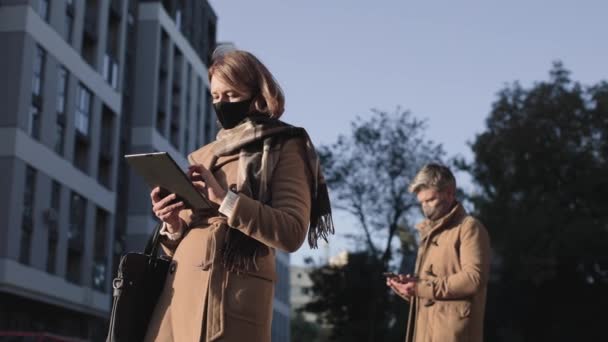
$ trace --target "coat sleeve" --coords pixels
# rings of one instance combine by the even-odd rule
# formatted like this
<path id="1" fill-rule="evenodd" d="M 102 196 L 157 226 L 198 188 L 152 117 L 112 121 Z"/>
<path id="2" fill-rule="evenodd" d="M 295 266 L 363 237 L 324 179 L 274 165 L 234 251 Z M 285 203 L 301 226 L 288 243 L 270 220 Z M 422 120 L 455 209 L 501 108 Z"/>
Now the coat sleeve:
<path id="1" fill-rule="evenodd" d="M 228 225 L 261 242 L 270 247 L 279 249 L 288 252 L 294 252 L 301 246 L 305 239 L 310 219 L 311 203 L 311 186 L 312 178 L 307 160 L 304 142 L 301 138 L 294 138 L 285 142 L 282 149 L 270 183 L 271 199 L 271 205 L 266 205 L 243 194 L 239 194 L 235 197 L 235 201 L 223 212 L 228 218 Z"/>
<path id="2" fill-rule="evenodd" d="M 192 210 L 188 209 L 180 210 L 179 216 L 182 221 L 182 234 L 180 238 L 176 240 L 171 240 L 165 236 L 161 235 L 160 241 L 161 247 L 163 251 L 167 256 L 172 257 L 177 247 L 183 238 L 185 233 L 188 229 L 190 222 L 191 222 Z"/>
<path id="3" fill-rule="evenodd" d="M 418 297 L 440 300 L 461 299 L 472 296 L 487 284 L 490 267 L 490 240 L 486 229 L 480 222 L 472 218 L 467 218 L 467 220 L 463 225 L 461 233 L 460 254 L 461 271 L 447 276 L 432 277 L 421 279 L 416 288 L 416 293 Z"/>

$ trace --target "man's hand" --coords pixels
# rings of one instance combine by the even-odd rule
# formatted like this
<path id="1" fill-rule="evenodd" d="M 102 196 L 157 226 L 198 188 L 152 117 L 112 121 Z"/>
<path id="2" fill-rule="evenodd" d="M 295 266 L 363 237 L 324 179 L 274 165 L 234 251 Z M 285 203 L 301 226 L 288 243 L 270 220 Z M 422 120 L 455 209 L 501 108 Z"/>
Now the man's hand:
<path id="1" fill-rule="evenodd" d="M 387 277 L 387 286 L 391 287 L 396 293 L 402 296 L 409 297 L 415 296 L 415 291 L 416 283 L 417 279 L 408 274 L 409 275 L 398 275 L 394 277 Z"/>

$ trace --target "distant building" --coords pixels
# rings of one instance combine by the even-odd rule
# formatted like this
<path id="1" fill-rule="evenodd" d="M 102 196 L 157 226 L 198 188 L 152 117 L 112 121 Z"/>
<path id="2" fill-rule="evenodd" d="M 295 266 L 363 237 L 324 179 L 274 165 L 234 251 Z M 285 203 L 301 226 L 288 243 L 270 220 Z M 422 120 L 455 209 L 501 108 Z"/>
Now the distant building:
<path id="1" fill-rule="evenodd" d="M 349 254 L 349 252 L 345 251 L 341 251 L 338 255 L 334 256 L 329 259 L 329 265 L 332 266 L 339 267 L 344 266 L 348 264 Z"/>
<path id="2" fill-rule="evenodd" d="M 291 303 L 292 313 L 294 315 L 296 310 L 301 308 L 313 300 L 311 287 L 313 284 L 309 275 L 312 269 L 311 267 L 291 266 L 290 272 L 291 292 L 290 299 Z M 316 315 L 308 312 L 304 312 L 303 316 L 306 321 L 312 322 L 316 322 Z"/>

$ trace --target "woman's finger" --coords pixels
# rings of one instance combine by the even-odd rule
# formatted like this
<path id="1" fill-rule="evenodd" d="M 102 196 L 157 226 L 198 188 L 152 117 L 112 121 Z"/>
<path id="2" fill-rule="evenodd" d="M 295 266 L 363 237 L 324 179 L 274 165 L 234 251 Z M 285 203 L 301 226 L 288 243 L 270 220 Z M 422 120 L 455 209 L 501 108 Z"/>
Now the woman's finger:
<path id="1" fill-rule="evenodd" d="M 158 212 L 160 215 L 164 215 L 170 213 L 171 213 L 177 209 L 180 209 L 185 204 L 181 201 L 174 204 L 168 206 L 158 211 Z"/>
<path id="2" fill-rule="evenodd" d="M 205 179 L 199 174 L 195 174 L 190 177 L 191 182 L 192 181 L 205 181 Z"/>
<path id="3" fill-rule="evenodd" d="M 159 192 L 160 194 L 160 187 L 156 187 L 151 191 L 150 195 L 151 199 L 153 202 L 154 203 L 158 202 L 160 199 Z"/>
<path id="4" fill-rule="evenodd" d="M 188 173 L 191 174 L 195 173 L 204 174 L 207 169 L 203 167 L 203 166 L 199 164 L 194 164 L 196 165 L 190 165 L 188 168 Z"/>
<path id="5" fill-rule="evenodd" d="M 170 194 L 159 201 L 153 206 L 153 210 L 156 211 L 158 211 L 162 209 L 166 206 L 173 200 L 176 198 L 176 194 Z"/>
<path id="6" fill-rule="evenodd" d="M 160 215 L 158 216 L 160 220 L 165 221 L 171 217 L 172 215 L 172 213 L 166 213 L 168 214 Z"/>
<path id="7" fill-rule="evenodd" d="M 188 178 L 190 179 L 192 178 L 195 171 L 195 170 L 189 167 L 187 173 Z"/>
<path id="8" fill-rule="evenodd" d="M 204 191 L 206 191 L 207 187 L 207 184 L 205 182 L 199 181 L 195 181 L 191 183 L 198 189 Z"/>

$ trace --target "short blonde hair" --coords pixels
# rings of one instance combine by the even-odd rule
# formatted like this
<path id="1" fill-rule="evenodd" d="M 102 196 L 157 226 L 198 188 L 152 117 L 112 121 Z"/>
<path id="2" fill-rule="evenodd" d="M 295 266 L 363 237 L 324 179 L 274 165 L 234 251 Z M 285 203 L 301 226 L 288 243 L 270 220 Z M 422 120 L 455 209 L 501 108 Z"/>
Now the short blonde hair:
<path id="1" fill-rule="evenodd" d="M 454 176 L 448 167 L 434 163 L 426 164 L 416 175 L 409 186 L 409 191 L 416 194 L 421 191 L 427 189 L 435 189 L 439 191 L 444 191 L 449 189 L 455 191 L 456 187 L 456 182 Z"/>
<path id="2" fill-rule="evenodd" d="M 210 83 L 213 76 L 219 77 L 224 82 L 239 92 L 250 93 L 252 96 L 252 110 L 265 114 L 272 118 L 278 118 L 283 114 L 285 102 L 284 94 L 279 84 L 267 68 L 252 54 L 245 51 L 234 49 L 228 51 L 219 47 L 214 54 L 211 65 L 208 72 L 208 76 Z"/>

